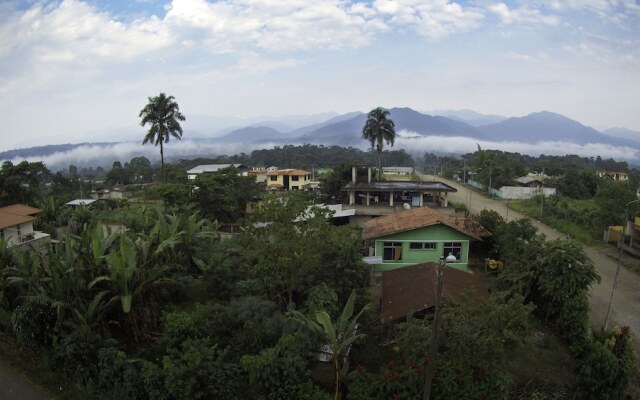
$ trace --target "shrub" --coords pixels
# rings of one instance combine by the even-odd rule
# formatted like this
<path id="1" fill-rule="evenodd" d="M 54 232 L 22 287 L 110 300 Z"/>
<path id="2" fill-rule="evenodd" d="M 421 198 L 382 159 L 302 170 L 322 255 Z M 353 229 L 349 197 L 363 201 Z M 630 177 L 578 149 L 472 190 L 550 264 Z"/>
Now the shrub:
<path id="1" fill-rule="evenodd" d="M 278 389 L 285 392 L 287 388 L 294 388 L 308 381 L 309 375 L 307 367 L 309 359 L 307 349 L 311 348 L 312 344 L 307 336 L 299 333 L 298 334 L 283 336 L 275 347 L 263 350 L 257 355 L 246 355 L 242 357 L 241 364 L 244 371 L 248 374 L 251 385 L 259 394 L 267 396 Z"/>
<path id="2" fill-rule="evenodd" d="M 580 357 L 578 369 L 578 381 L 579 389 L 584 399 L 612 400 L 623 399 L 627 390 L 629 382 L 635 371 L 635 359 L 628 327 L 614 327 L 611 331 L 605 332 L 595 336 L 593 340 L 587 343 Z"/>
<path id="3" fill-rule="evenodd" d="M 53 341 L 57 317 L 55 308 L 49 302 L 31 301 L 21 305 L 15 309 L 12 315 L 12 324 L 14 333 L 18 341 L 24 346 L 35 349 L 50 347 Z"/>
<path id="4" fill-rule="evenodd" d="M 181 350 L 172 350 L 163 359 L 163 370 L 165 377 L 165 388 L 169 398 L 182 399 L 237 399 L 242 397 L 243 378 L 239 366 L 225 361 L 227 350 L 220 350 L 217 345 L 206 339 L 197 339 L 184 342 Z"/>

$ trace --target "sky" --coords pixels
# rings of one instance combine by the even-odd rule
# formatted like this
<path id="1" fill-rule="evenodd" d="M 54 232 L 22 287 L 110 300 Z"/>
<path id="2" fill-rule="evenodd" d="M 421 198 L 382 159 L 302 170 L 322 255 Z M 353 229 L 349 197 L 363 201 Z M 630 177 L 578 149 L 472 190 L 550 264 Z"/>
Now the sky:
<path id="1" fill-rule="evenodd" d="M 162 92 L 174 96 L 187 120 L 182 125 L 188 136 L 190 116 L 238 117 L 279 116 L 337 112 L 368 111 L 375 107 L 410 107 L 419 111 L 439 109 L 469 109 L 486 114 L 518 116 L 549 109 L 597 129 L 623 127 L 640 131 L 640 3 L 636 0 L 541 0 L 519 1 L 380 0 L 366 1 L 334 0 L 68 0 L 57 1 L 1 0 L 0 5 L 0 119 L 3 129 L 0 151 L 49 144 L 123 140 L 140 141 L 146 130 L 139 126 L 138 113 L 150 97 Z"/>

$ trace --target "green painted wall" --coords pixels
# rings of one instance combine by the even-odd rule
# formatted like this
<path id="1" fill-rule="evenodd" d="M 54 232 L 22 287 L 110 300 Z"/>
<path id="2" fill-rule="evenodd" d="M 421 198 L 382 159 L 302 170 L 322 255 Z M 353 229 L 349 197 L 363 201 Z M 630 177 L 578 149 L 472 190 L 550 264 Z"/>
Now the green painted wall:
<path id="1" fill-rule="evenodd" d="M 449 264 L 450 267 L 466 271 L 468 266 L 468 261 L 469 243 L 473 238 L 445 225 L 436 225 L 428 227 L 420 228 L 415 230 L 403 232 L 378 238 L 375 239 L 375 254 L 378 256 L 383 256 L 383 242 L 400 242 L 402 247 L 401 252 L 401 258 L 397 261 L 386 261 L 382 264 L 377 264 L 375 270 L 379 272 L 395 269 L 403 266 L 427 262 L 435 262 L 442 256 L 445 242 L 460 242 L 462 245 L 460 259 L 455 263 Z M 435 250 L 416 250 L 410 249 L 410 242 L 435 242 Z"/>

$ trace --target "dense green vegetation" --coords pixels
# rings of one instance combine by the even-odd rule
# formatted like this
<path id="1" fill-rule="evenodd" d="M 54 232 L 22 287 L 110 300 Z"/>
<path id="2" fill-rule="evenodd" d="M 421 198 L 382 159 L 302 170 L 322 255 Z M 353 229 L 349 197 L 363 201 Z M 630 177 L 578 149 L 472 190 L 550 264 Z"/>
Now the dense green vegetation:
<path id="1" fill-rule="evenodd" d="M 522 220 L 507 222 L 495 212 L 483 210 L 478 221 L 493 232 L 492 252 L 495 257 L 504 260 L 504 269 L 498 274 L 498 288 L 505 290 L 508 296 L 523 296 L 525 303 L 535 305 L 534 313 L 539 319 L 548 323 L 567 344 L 577 364 L 577 393 L 584 399 L 623 398 L 630 382 L 636 373 L 635 359 L 628 327 L 615 327 L 608 331 L 590 333 L 588 292 L 589 286 L 601 280 L 593 264 L 575 241 L 544 241 L 529 220 Z"/>
<path id="2" fill-rule="evenodd" d="M 0 331 L 23 348 L 37 353 L 41 367 L 57 372 L 59 379 L 84 391 L 88 398 L 123 399 L 243 398 L 268 399 L 420 399 L 424 391 L 425 371 L 431 361 L 432 320 L 409 316 L 389 325 L 379 325 L 378 297 L 370 294 L 369 269 L 361 263 L 362 247 L 357 230 L 331 225 L 313 201 L 339 201 L 341 184 L 350 174 L 343 162 L 373 157 L 371 152 L 318 146 L 287 146 L 233 157 L 166 164 L 167 184 L 149 184 L 134 193 L 136 199 L 104 202 L 95 208 L 62 209 L 59 205 L 94 186 L 75 168 L 53 175 L 40 163 L 4 164 L 0 170 L 1 205 L 21 202 L 43 208 L 37 224 L 63 241 L 40 252 L 15 252 L 0 246 Z M 587 289 L 600 278 L 576 242 L 544 242 L 528 220 L 506 222 L 494 213 L 482 212 L 479 221 L 494 234 L 487 249 L 491 257 L 505 261 L 504 269 L 488 279 L 493 289 L 488 299 L 480 300 L 470 293 L 459 304 L 449 303 L 442 307 L 441 334 L 432 395 L 437 399 L 517 399 L 624 398 L 635 364 L 627 327 L 615 327 L 605 333 L 589 331 Z M 321 163 L 337 165 L 322 178 L 323 188 L 319 194 L 298 192 L 266 196 L 250 178 L 239 176 L 234 167 L 199 177 L 190 186 L 184 172 L 194 165 L 213 162 L 303 168 Z M 635 195 L 632 185 L 597 180 L 593 200 L 576 200 L 559 196 L 545 201 L 543 213 L 597 230 L 609 215 L 621 219 L 625 204 L 615 200 Z M 135 158 L 123 165 L 117 164 L 103 177 L 111 184 L 146 184 L 162 179 L 147 159 Z M 336 357 L 327 365 L 316 360 L 321 345 L 327 345 L 336 355 L 350 348 L 349 358 Z M 385 164 L 413 165 L 405 152 L 383 152 Z M 223 240 L 218 229 L 221 223 L 235 223 L 243 229 L 237 234 Z M 515 155 L 503 155 L 514 167 L 491 164 L 498 170 L 519 172 Z M 549 372 L 564 368 L 570 379 L 565 382 L 553 381 Z M 550 330 L 562 341 L 536 340 Z M 592 193 L 590 178 L 581 174 L 585 193 Z M 491 157 L 493 152 L 483 151 L 475 157 Z M 127 227 L 108 231 L 105 225 Z M 253 212 L 247 212 L 246 203 L 253 202 Z"/>

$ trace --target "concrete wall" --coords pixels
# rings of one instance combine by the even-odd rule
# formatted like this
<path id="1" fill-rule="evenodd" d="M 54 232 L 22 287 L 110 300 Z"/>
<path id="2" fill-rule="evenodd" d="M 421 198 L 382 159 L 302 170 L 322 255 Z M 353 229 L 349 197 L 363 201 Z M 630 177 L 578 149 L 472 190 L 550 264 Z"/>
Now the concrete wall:
<path id="1" fill-rule="evenodd" d="M 529 199 L 534 197 L 540 194 L 541 188 L 534 188 L 515 186 L 504 186 L 499 189 L 502 194 L 501 198 L 508 199 Z M 556 188 L 548 188 L 544 187 L 546 188 L 542 188 L 545 197 L 551 196 L 556 194 Z"/>

